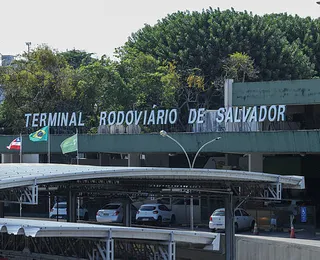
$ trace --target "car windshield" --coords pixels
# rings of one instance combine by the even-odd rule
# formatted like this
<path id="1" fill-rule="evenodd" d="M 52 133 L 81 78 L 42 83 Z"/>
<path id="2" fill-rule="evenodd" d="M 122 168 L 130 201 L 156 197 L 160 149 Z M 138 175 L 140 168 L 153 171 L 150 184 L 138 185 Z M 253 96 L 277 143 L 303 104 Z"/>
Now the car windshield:
<path id="1" fill-rule="evenodd" d="M 141 206 L 140 211 L 152 211 L 156 209 L 156 207 L 154 206 Z"/>
<path id="2" fill-rule="evenodd" d="M 111 210 L 115 210 L 119 208 L 121 206 L 117 204 L 110 204 L 105 206 L 104 205 L 103 209 Z"/>
<path id="3" fill-rule="evenodd" d="M 214 211 L 212 215 L 215 216 L 225 216 L 225 211 L 223 210 L 217 210 L 215 211 Z"/>

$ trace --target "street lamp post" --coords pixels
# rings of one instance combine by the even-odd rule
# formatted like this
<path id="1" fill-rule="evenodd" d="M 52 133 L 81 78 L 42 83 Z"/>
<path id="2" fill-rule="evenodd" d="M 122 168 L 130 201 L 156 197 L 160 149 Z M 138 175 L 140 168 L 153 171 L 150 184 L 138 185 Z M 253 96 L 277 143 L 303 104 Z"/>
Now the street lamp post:
<path id="1" fill-rule="evenodd" d="M 190 169 L 193 168 L 191 164 L 190 158 L 189 157 L 186 151 L 182 145 L 175 139 L 169 135 L 166 131 L 162 130 L 161 129 L 160 134 L 161 136 L 166 137 L 167 137 L 173 141 L 180 146 L 180 147 L 183 151 L 187 159 L 188 163 Z"/>
<path id="2" fill-rule="evenodd" d="M 194 158 L 192 163 L 191 168 L 194 168 L 194 165 L 197 157 L 202 149 L 207 145 L 213 142 L 221 139 L 221 137 L 217 137 L 207 142 L 200 147 L 197 152 Z"/>
<path id="3" fill-rule="evenodd" d="M 207 145 L 213 142 L 221 139 L 221 137 L 217 137 L 207 142 L 200 147 L 196 153 L 195 157 L 193 158 L 192 165 L 190 159 L 186 151 L 182 145 L 175 139 L 171 136 L 164 130 L 161 130 L 160 133 L 161 136 L 166 137 L 167 137 L 173 141 L 178 144 L 183 151 L 187 159 L 190 170 L 191 169 L 195 168 L 194 167 L 195 162 L 201 150 Z"/>
<path id="4" fill-rule="evenodd" d="M 197 157 L 202 149 L 207 145 L 213 142 L 221 139 L 221 137 L 217 137 L 207 142 L 200 147 L 196 153 L 195 157 L 193 158 L 192 165 L 189 156 L 183 146 L 175 139 L 168 134 L 165 130 L 161 130 L 160 133 L 161 136 L 166 137 L 167 137 L 173 141 L 180 146 L 180 147 L 183 151 L 187 159 L 188 163 L 190 169 L 193 169 Z M 191 196 L 190 199 L 190 229 L 192 230 L 194 229 L 193 212 L 193 196 Z"/>
<path id="5" fill-rule="evenodd" d="M 26 42 L 28 54 L 29 56 L 31 42 Z"/>

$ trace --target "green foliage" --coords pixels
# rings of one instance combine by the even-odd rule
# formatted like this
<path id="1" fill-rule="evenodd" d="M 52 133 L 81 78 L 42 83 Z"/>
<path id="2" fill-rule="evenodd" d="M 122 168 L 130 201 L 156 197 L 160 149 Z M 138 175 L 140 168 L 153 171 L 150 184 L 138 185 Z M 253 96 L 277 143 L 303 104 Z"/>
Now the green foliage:
<path id="1" fill-rule="evenodd" d="M 304 79 L 313 77 L 317 73 L 319 75 L 318 64 L 315 71 L 314 61 L 318 60 L 320 42 L 319 31 L 319 21 L 306 18 L 293 17 L 285 14 L 259 16 L 232 10 L 221 11 L 209 9 L 201 13 L 197 12 L 179 12 L 169 15 L 152 27 L 148 25 L 132 35 L 128 42 L 118 52 L 120 56 L 124 53 L 134 50 L 148 54 L 162 61 L 176 61 L 177 71 L 184 79 L 188 78 L 189 71 L 196 68 L 204 75 L 205 85 L 210 85 L 224 73 L 223 63 L 230 54 L 237 53 L 246 53 L 254 62 L 260 72 L 254 80 L 283 80 Z"/>
<path id="2" fill-rule="evenodd" d="M 160 62 L 150 55 L 132 51 L 128 55 L 123 55 L 118 67 L 119 72 L 127 87 L 127 91 L 126 95 L 129 95 L 130 101 L 128 109 L 133 107 L 141 109 L 149 109 L 156 105 L 159 107 L 171 107 L 175 102 L 175 93 L 179 83 L 177 74 L 173 67 L 173 65 L 165 62 Z"/>
<path id="3" fill-rule="evenodd" d="M 88 52 L 73 49 L 73 50 L 60 53 L 63 57 L 68 63 L 71 66 L 75 69 L 77 69 L 82 65 L 88 65 L 96 60 L 93 58 L 92 57 L 93 53 L 86 53 Z"/>
<path id="4" fill-rule="evenodd" d="M 223 69 L 225 72 L 225 78 L 232 79 L 233 79 L 237 82 L 245 82 L 246 78 L 250 80 L 256 78 L 258 73 L 257 69 L 255 69 L 253 60 L 246 54 L 237 52 L 236 53 L 229 55 L 229 56 L 223 63 Z"/>
<path id="5" fill-rule="evenodd" d="M 12 128 L 13 132 L 21 131 L 24 127 L 24 114 L 32 112 L 63 111 L 68 111 L 72 106 L 76 93 L 72 84 L 73 72 L 67 62 L 46 46 L 41 46 L 32 52 L 22 55 L 11 67 L 2 67 L 0 73 L 0 83 L 5 94 L 5 99 L 1 107 L 1 121 L 4 127 Z"/>

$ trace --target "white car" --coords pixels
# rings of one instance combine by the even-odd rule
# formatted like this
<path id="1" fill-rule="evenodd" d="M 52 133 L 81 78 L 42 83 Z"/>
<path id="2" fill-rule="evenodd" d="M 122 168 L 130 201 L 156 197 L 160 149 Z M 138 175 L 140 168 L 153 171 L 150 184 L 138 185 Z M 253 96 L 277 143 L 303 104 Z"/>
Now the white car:
<path id="1" fill-rule="evenodd" d="M 101 209 L 96 212 L 96 218 L 97 222 L 107 222 L 105 223 L 111 222 L 115 222 L 122 223 L 123 221 L 124 213 L 123 204 L 121 203 L 110 203 L 106 205 Z M 136 216 L 137 210 L 132 204 L 131 206 L 131 221 L 134 222 Z"/>
<path id="2" fill-rule="evenodd" d="M 253 229 L 255 224 L 255 219 L 243 209 L 240 208 L 236 208 L 234 212 L 234 217 L 235 229 L 236 233 L 239 230 Z M 209 227 L 212 231 L 219 230 L 224 230 L 225 228 L 225 209 L 223 208 L 219 208 L 214 211 L 210 217 L 209 223 Z"/>
<path id="3" fill-rule="evenodd" d="M 156 223 L 160 225 L 160 224 L 165 223 L 175 223 L 176 219 L 174 214 L 166 205 L 162 204 L 143 204 L 139 209 L 136 215 L 136 220 L 138 224 L 141 223 Z"/>
<path id="4" fill-rule="evenodd" d="M 57 214 L 59 219 L 66 219 L 67 217 L 67 202 L 62 202 L 64 201 L 60 202 L 59 201 L 58 205 L 55 203 L 49 214 L 49 218 L 57 218 Z M 78 207 L 76 205 L 76 214 L 77 218 L 81 219 L 85 220 L 89 220 L 89 215 L 88 210 L 80 206 L 78 211 Z"/>

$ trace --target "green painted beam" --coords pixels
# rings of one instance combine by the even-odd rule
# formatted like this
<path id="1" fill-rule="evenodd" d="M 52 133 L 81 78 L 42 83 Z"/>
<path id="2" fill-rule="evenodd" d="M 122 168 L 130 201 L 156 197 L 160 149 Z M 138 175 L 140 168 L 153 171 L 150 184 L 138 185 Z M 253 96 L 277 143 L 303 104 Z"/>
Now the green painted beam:
<path id="1" fill-rule="evenodd" d="M 187 151 L 195 153 L 203 144 L 221 135 L 221 140 L 216 141 L 206 146 L 202 151 L 206 152 L 241 153 L 257 152 L 262 153 L 299 153 L 303 152 L 310 153 L 320 153 L 320 131 L 314 130 L 312 131 L 289 131 L 267 132 L 247 132 L 239 133 L 235 132 L 213 133 L 170 133 L 170 135 L 180 142 Z M 156 134 L 143 134 L 131 135 L 127 134 L 109 135 L 79 135 L 79 152 L 125 153 L 142 152 L 148 153 L 155 152 L 181 152 L 181 148 L 174 142 L 168 138 Z M 23 153 L 47 153 L 48 147 L 46 142 L 40 142 L 34 143 L 28 140 L 28 136 L 23 136 Z M 60 145 L 63 140 L 70 135 L 51 135 L 51 153 L 61 153 Z M 0 136 L 0 153 L 20 153 L 17 151 L 10 151 L 5 148 L 16 136 Z"/>
<path id="2" fill-rule="evenodd" d="M 232 104 L 235 106 L 242 106 L 265 105 L 275 105 L 279 104 L 286 105 L 295 105 L 316 104 L 320 104 L 320 79 L 312 79 L 310 80 L 280 81 L 261 82 L 239 83 L 234 83 L 233 85 Z"/>

